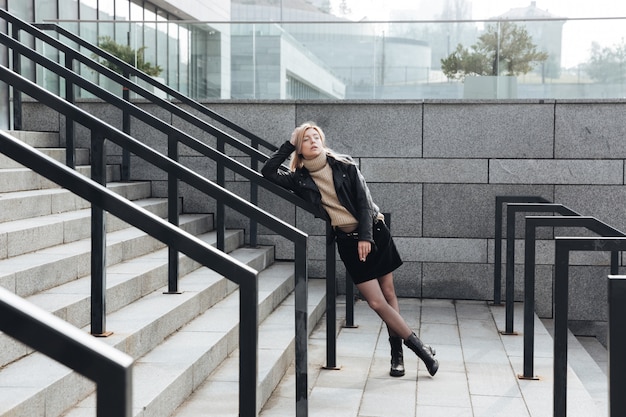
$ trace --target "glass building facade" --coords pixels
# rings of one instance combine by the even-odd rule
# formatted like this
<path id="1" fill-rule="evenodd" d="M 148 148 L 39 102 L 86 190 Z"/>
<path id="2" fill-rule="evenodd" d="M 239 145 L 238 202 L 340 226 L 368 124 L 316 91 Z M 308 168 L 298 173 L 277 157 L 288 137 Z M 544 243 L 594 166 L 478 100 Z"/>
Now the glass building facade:
<path id="1" fill-rule="evenodd" d="M 112 0 L 8 0 L 8 11 L 29 22 L 54 22 L 94 44 L 109 38 L 118 44 L 130 46 L 135 52 L 142 48 L 145 61 L 164 70 L 158 77 L 174 89 L 195 98 L 222 98 L 222 70 L 221 65 L 223 52 L 222 37 L 224 31 L 207 24 L 190 24 L 183 21 L 181 16 L 171 13 L 168 9 L 147 1 Z M 62 82 L 42 69 L 33 69 L 29 62 L 23 61 L 23 71 L 33 77 L 51 91 L 60 92 Z M 81 74 L 112 89 L 105 80 L 98 80 L 98 76 L 92 71 L 86 68 L 80 68 Z M 46 53 L 44 45 L 35 45 L 41 50 Z M 58 59 L 52 52 L 49 58 Z M 87 95 L 81 91 L 82 97 Z M 217 16 L 223 18 L 228 16 Z"/>
<path id="2" fill-rule="evenodd" d="M 442 14 L 439 20 L 419 21 L 419 10 L 403 11 L 388 21 L 350 21 L 330 13 L 330 2 L 322 0 L 141 0 L 5 0 L 10 12 L 30 22 L 54 22 L 95 44 L 107 37 L 144 54 L 144 60 L 163 70 L 157 77 L 173 88 L 197 100 L 236 99 L 476 99 L 522 98 L 543 99 L 620 98 L 626 96 L 626 43 L 626 18 L 576 19 L 551 15 L 531 1 L 529 6 L 511 10 L 490 20 L 475 21 L 467 14 Z M 503 43 L 482 53 L 492 62 L 490 72 L 445 74 L 442 62 L 460 47 L 469 52 L 488 31 L 495 31 L 497 39 L 505 39 L 505 21 L 527 32 L 535 49 L 547 56 L 539 62 L 531 62 L 523 71 L 515 72 L 510 67 L 517 57 L 509 57 Z M 51 91 L 62 93 L 62 80 L 24 61 L 24 71 Z M 120 89 L 87 68 L 80 68 L 81 74 L 113 91 Z M 38 50 L 60 62 L 57 52 L 31 41 Z M 81 90 L 80 96 L 90 96 Z"/>

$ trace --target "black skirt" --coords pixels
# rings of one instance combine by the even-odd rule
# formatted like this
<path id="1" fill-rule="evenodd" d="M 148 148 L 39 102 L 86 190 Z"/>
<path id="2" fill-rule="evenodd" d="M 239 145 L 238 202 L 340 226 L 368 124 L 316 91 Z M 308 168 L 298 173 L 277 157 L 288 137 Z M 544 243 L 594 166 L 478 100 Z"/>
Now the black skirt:
<path id="1" fill-rule="evenodd" d="M 360 261 L 357 248 L 358 244 L 358 235 L 355 233 L 343 233 L 339 231 L 336 234 L 336 238 L 339 255 L 344 264 L 346 269 L 354 283 L 357 284 L 381 277 L 395 270 L 403 263 L 395 245 L 389 229 L 383 221 L 378 221 L 373 226 L 373 238 L 375 242 L 372 246 L 372 251 L 367 257 L 365 262 Z"/>

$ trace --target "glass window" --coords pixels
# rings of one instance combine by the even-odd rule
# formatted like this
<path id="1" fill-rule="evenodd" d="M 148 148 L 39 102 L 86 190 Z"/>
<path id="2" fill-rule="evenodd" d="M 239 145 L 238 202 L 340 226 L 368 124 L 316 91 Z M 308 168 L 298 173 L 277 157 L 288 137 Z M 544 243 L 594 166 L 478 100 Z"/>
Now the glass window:
<path id="1" fill-rule="evenodd" d="M 109 1 L 100 1 L 98 5 L 98 14 L 99 20 L 114 20 L 115 12 L 114 8 L 115 4 L 114 1 L 107 0 Z"/>
<path id="2" fill-rule="evenodd" d="M 115 38 L 119 43 L 126 44 L 130 44 L 130 24 L 126 22 L 130 21 L 130 5 L 129 0 L 115 0 L 115 18 L 116 22 L 115 29 Z"/>
<path id="3" fill-rule="evenodd" d="M 143 27 L 144 31 L 143 36 L 143 46 L 145 46 L 144 55 L 146 62 L 150 62 L 156 65 L 156 13 L 153 7 L 146 4 L 146 8 L 144 10 L 145 22 Z"/>
<path id="4" fill-rule="evenodd" d="M 97 0 L 80 0 L 79 7 L 79 17 L 80 21 L 77 34 L 78 32 L 82 39 L 96 45 L 98 41 L 98 25 L 94 21 L 98 18 L 97 7 Z M 93 82 L 97 83 L 98 78 L 96 73 L 88 67 L 81 63 L 80 70 L 80 74 L 84 77 Z M 94 97 L 84 90 L 80 89 L 77 97 Z M 83 48 L 80 51 L 90 56 L 91 52 Z"/>
<path id="5" fill-rule="evenodd" d="M 167 81 L 169 86 L 174 89 L 179 89 L 178 81 L 179 71 L 179 29 L 178 24 L 170 22 L 168 30 L 168 77 Z"/>
<path id="6" fill-rule="evenodd" d="M 53 19 L 57 18 L 58 14 L 57 4 L 56 0 L 39 0 L 34 2 L 35 4 L 35 15 L 34 17 L 36 22 L 42 22 L 48 19 Z M 60 78 L 52 72 L 40 66 L 36 66 L 36 78 L 39 84 L 48 90 L 56 94 L 60 93 Z M 58 63 L 60 58 L 59 53 L 56 49 L 41 41 L 36 41 L 36 50 L 40 52 L 45 56 Z"/>
<path id="7" fill-rule="evenodd" d="M 157 28 L 156 51 L 156 61 L 152 63 L 160 66 L 163 70 L 160 76 L 167 82 L 169 81 L 168 56 L 168 26 L 166 13 L 162 11 L 157 11 Z"/>
<path id="8" fill-rule="evenodd" d="M 190 43 L 190 31 L 186 25 L 179 27 L 179 57 L 180 61 L 179 65 L 179 84 L 178 89 L 182 94 L 189 95 L 189 65 Z"/>
<path id="9" fill-rule="evenodd" d="M 143 38 L 144 34 L 143 28 L 144 12 L 143 8 L 139 5 L 135 3 L 131 2 L 130 5 L 130 20 L 133 21 L 134 28 L 132 31 L 132 37 L 134 48 L 137 49 L 144 45 Z"/>

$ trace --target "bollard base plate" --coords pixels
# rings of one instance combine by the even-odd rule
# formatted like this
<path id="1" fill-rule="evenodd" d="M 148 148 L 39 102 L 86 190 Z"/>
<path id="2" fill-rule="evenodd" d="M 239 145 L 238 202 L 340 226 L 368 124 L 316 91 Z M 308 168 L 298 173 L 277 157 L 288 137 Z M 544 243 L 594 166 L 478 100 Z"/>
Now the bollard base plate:
<path id="1" fill-rule="evenodd" d="M 108 332 L 100 333 L 91 333 L 92 336 L 97 337 L 107 337 L 113 334 L 113 332 L 111 331 L 106 331 Z"/>
<path id="2" fill-rule="evenodd" d="M 529 377 L 522 375 L 519 374 L 517 375 L 518 379 L 523 380 L 541 380 L 541 377 L 537 376 L 529 376 Z"/>
<path id="3" fill-rule="evenodd" d="M 321 369 L 328 370 L 340 370 L 343 368 L 340 366 L 331 367 L 329 366 L 322 366 Z"/>
<path id="4" fill-rule="evenodd" d="M 519 333 L 514 331 L 512 332 L 502 331 L 498 332 L 502 335 L 510 335 L 515 336 L 519 335 Z"/>

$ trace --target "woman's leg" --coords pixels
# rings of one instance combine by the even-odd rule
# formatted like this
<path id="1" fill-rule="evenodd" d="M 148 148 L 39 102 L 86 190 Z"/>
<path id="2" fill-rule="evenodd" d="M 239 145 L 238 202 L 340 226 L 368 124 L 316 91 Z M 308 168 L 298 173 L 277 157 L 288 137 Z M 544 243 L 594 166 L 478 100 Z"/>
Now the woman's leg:
<path id="1" fill-rule="evenodd" d="M 358 289 L 370 306 L 381 318 L 386 324 L 390 332 L 401 337 L 404 341 L 413 333 L 399 313 L 397 299 L 394 292 L 395 308 L 387 300 L 383 291 L 383 284 L 388 289 L 387 283 L 391 278 L 389 274 L 384 277 L 385 285 L 375 279 L 364 282 L 356 285 Z"/>
<path id="2" fill-rule="evenodd" d="M 356 285 L 357 287 L 368 303 L 368 304 L 381 318 L 386 324 L 390 332 L 393 332 L 404 340 L 405 345 L 415 352 L 418 357 L 424 362 L 431 376 L 435 375 L 439 366 L 438 362 L 434 357 L 435 352 L 430 346 L 424 345 L 420 339 L 412 331 L 396 309 L 391 306 L 383 293 L 382 284 L 377 280 L 370 280 Z"/>
<path id="3" fill-rule="evenodd" d="M 388 304 L 395 310 L 400 313 L 399 305 L 395 290 L 392 272 L 379 278 L 378 279 L 383 295 Z M 390 337 L 398 336 L 393 330 L 388 327 L 388 332 Z"/>
<path id="4" fill-rule="evenodd" d="M 403 349 L 402 347 L 403 339 L 399 336 L 388 326 L 387 327 L 389 338 L 391 359 L 390 362 L 390 376 L 397 377 L 405 376 L 405 370 L 403 358 Z M 378 278 L 378 279 L 383 295 L 388 304 L 396 311 L 400 314 L 398 300 L 395 291 L 392 272 Z"/>

